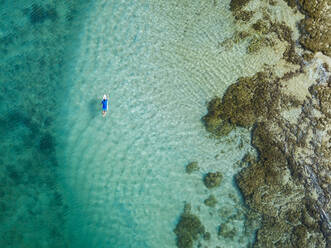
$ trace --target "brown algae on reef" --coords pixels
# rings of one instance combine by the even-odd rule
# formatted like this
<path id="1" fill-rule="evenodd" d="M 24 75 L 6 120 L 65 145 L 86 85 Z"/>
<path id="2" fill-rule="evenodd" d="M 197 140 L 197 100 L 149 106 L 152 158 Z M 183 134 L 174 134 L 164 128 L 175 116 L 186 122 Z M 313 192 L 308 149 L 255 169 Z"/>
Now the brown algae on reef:
<path id="1" fill-rule="evenodd" d="M 251 77 L 247 77 L 239 78 L 235 84 L 230 85 L 224 95 L 222 100 L 217 97 L 210 101 L 208 105 L 208 111 L 207 115 L 203 117 L 206 129 L 211 132 L 216 134 L 220 133 L 224 135 L 224 123 L 229 126 L 234 125 L 245 127 L 250 127 L 261 117 L 275 114 L 275 110 L 279 101 L 278 85 L 269 77 L 273 77 L 271 72 L 260 72 Z"/>
<path id="2" fill-rule="evenodd" d="M 290 153 L 283 146 L 283 141 L 291 147 L 297 147 L 296 142 L 292 134 L 287 137 L 285 142 L 279 135 L 286 131 L 284 120 L 280 119 L 282 110 L 280 106 L 288 103 L 288 95 L 284 95 L 280 88 L 279 82 L 281 78 L 274 77 L 272 72 L 268 73 L 258 73 L 251 77 L 239 79 L 236 84 L 231 85 L 224 95 L 221 103 L 214 105 L 218 107 L 218 117 L 224 121 L 228 121 L 234 125 L 248 127 L 255 125 L 252 135 L 252 143 L 259 153 L 259 160 L 250 159 L 250 166 L 242 170 L 237 177 L 237 183 L 245 198 L 246 203 L 253 209 L 262 214 L 263 218 L 262 226 L 257 233 L 256 247 L 262 247 L 266 244 L 270 246 L 278 239 L 284 239 L 278 244 L 285 245 L 289 242 L 293 243 L 294 247 L 298 247 L 303 244 L 324 247 L 325 241 L 320 230 L 316 229 L 307 229 L 298 219 L 294 219 L 297 226 L 287 224 L 289 212 L 294 216 L 301 216 L 302 211 L 309 212 L 306 208 L 310 209 L 313 205 L 308 207 L 305 203 L 307 198 L 303 184 L 299 183 L 302 179 L 301 169 Z M 311 91 L 319 100 L 318 109 L 329 119 L 329 112 L 330 100 L 329 88 L 325 84 L 321 86 L 312 86 Z M 314 227 L 320 218 L 315 215 L 315 221 L 313 216 L 306 218 L 312 221 Z M 308 241 L 306 232 L 314 238 Z M 293 132 L 291 126 L 288 132 Z M 214 98 L 211 103 L 216 103 Z M 310 201 L 316 201 L 309 197 Z"/>
<path id="3" fill-rule="evenodd" d="M 207 199 L 204 200 L 204 204 L 209 207 L 215 207 L 215 206 L 217 203 L 218 202 L 214 195 L 210 195 Z"/>
<path id="4" fill-rule="evenodd" d="M 283 58 L 287 63 L 300 66 L 300 70 L 294 71 L 290 69 L 281 76 L 277 71 L 277 64 L 266 70 L 259 72 L 252 76 L 239 78 L 235 83 L 228 88 L 222 98 L 216 97 L 209 102 L 207 115 L 203 117 L 206 130 L 217 135 L 226 122 L 234 126 L 252 127 L 252 144 L 257 150 L 259 155 L 257 160 L 248 158 L 249 162 L 244 158 L 242 163 L 249 164 L 235 177 L 247 204 L 257 214 L 254 218 L 261 215 L 262 221 L 253 247 L 327 247 L 331 246 L 330 201 L 330 189 L 326 185 L 330 184 L 330 168 L 328 164 L 331 159 L 330 148 L 331 123 L 330 119 L 331 99 L 329 65 L 321 55 L 314 56 L 309 52 L 303 52 L 295 43 L 293 32 L 286 24 L 270 21 L 271 26 L 259 20 L 252 25 L 253 29 L 261 35 L 275 34 L 279 41 L 286 44 L 283 54 Z M 306 18 L 301 22 L 302 26 L 300 41 L 304 47 L 314 52 L 321 51 L 326 55 L 330 55 L 329 43 L 330 33 L 321 22 L 325 22 L 326 14 L 330 12 L 330 7 L 322 8 L 327 5 L 326 1 L 298 1 L 301 10 L 305 12 Z M 245 7 L 248 1 L 231 1 L 231 8 L 236 19 L 237 13 Z M 266 45 L 256 36 L 248 47 L 248 50 L 257 51 Z M 231 235 L 231 231 L 224 224 L 223 233 Z M 293 9 L 297 6 L 295 1 L 286 1 Z M 304 64 L 302 60 L 309 57 L 310 64 Z M 290 118 L 286 113 L 297 113 Z M 319 161 L 317 166 L 310 160 Z M 304 54 L 303 58 L 298 53 Z"/>
<path id="5" fill-rule="evenodd" d="M 174 231 L 177 237 L 177 247 L 180 248 L 192 248 L 194 243 L 198 238 L 200 236 L 204 235 L 205 233 L 205 229 L 200 220 L 196 215 L 192 214 L 191 213 L 189 207 L 185 206 L 185 208 L 184 213 L 182 213 Z"/>
<path id="6" fill-rule="evenodd" d="M 190 174 L 194 172 L 199 170 L 198 162 L 194 161 L 195 162 L 190 162 L 190 163 L 186 165 L 186 169 L 185 169 L 187 174 Z"/>
<path id="7" fill-rule="evenodd" d="M 210 172 L 206 174 L 203 180 L 204 183 L 206 187 L 210 189 L 213 188 L 220 186 L 221 182 L 222 182 L 223 176 L 221 172 Z"/>

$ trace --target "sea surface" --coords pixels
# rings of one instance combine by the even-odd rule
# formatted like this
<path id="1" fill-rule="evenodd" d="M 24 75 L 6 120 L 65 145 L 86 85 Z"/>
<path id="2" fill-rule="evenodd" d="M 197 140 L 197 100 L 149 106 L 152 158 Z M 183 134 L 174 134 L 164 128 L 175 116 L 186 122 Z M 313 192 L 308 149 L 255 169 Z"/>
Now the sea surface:
<path id="1" fill-rule="evenodd" d="M 233 178 L 240 170 L 239 162 L 247 152 L 255 153 L 250 144 L 250 130 L 238 128 L 222 139 L 215 139 L 206 131 L 201 119 L 207 112 L 207 103 L 215 96 L 222 96 L 229 85 L 233 84 L 239 77 L 252 75 L 263 68 L 264 64 L 275 64 L 281 55 L 274 55 L 267 49 L 255 55 L 247 55 L 247 41 L 239 42 L 230 49 L 220 44 L 238 30 L 229 7 L 229 1 L 171 1 L 82 0 L 64 1 L 1 0 L 0 5 L 0 189 L 0 247 L 54 247 L 169 248 L 176 247 L 176 237 L 173 231 L 186 203 L 190 203 L 194 214 L 200 219 L 211 236 L 210 241 L 197 240 L 207 247 L 245 247 L 254 240 L 254 230 L 245 228 L 247 209 Z M 202 179 L 206 173 L 216 171 L 223 173 L 223 180 L 220 187 L 210 190 L 205 187 Z M 235 230 L 235 236 L 229 239 L 218 235 L 220 224 L 226 224 Z M 101 100 L 105 93 L 109 98 L 110 108 L 105 119 L 101 114 Z M 200 170 L 190 174 L 185 173 L 185 166 L 192 161 L 198 162 Z M 213 209 L 205 205 L 204 201 L 212 193 L 218 202 Z M 279 7 L 275 13 L 282 18 L 288 18 L 288 12 Z"/>

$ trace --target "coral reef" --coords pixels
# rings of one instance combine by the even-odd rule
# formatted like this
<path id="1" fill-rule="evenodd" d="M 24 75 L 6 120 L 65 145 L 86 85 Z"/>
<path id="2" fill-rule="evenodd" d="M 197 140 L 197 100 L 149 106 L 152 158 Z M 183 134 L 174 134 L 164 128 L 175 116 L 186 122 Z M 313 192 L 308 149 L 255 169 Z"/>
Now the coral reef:
<path id="1" fill-rule="evenodd" d="M 212 133 L 216 136 L 221 137 L 219 136 L 224 136 L 230 133 L 234 127 L 234 126 L 229 123 L 229 122 L 225 120 L 225 122 L 221 117 L 221 111 L 222 113 L 221 106 L 222 106 L 220 98 L 217 97 L 215 98 L 209 102 L 208 107 L 208 112 L 202 119 L 204 123 L 206 130 Z"/>
<path id="2" fill-rule="evenodd" d="M 205 229 L 201 222 L 197 216 L 190 213 L 190 209 L 189 207 L 185 207 L 184 213 L 182 213 L 174 231 L 177 237 L 177 247 L 182 248 L 189 248 L 193 247 L 194 242 L 198 239 L 199 235 L 206 235 L 205 233 Z"/>
<path id="3" fill-rule="evenodd" d="M 270 40 L 268 37 L 263 37 L 264 36 L 260 37 L 253 37 L 253 39 L 251 39 L 249 46 L 248 45 L 247 50 L 248 54 L 256 53 L 261 50 L 261 48 L 269 46 L 271 47 L 274 46 L 274 43 L 271 38 Z"/>
<path id="4" fill-rule="evenodd" d="M 233 239 L 236 235 L 236 231 L 235 227 L 231 227 L 230 225 L 225 223 L 220 225 L 218 235 L 219 235 L 225 238 Z"/>
<path id="5" fill-rule="evenodd" d="M 219 108 L 212 110 L 218 113 L 218 118 L 238 126 L 250 127 L 254 125 L 252 133 L 252 144 L 257 150 L 259 155 L 258 160 L 247 156 L 242 160 L 249 161 L 249 165 L 244 168 L 236 177 L 238 185 L 244 196 L 249 207 L 262 215 L 262 224 L 257 233 L 255 247 L 326 247 L 330 233 L 328 215 L 331 211 L 327 205 L 330 201 L 329 176 L 330 146 L 327 142 L 329 138 L 322 140 L 315 140 L 313 133 L 330 130 L 330 88 L 325 80 L 314 84 L 310 89 L 312 97 L 304 103 L 284 94 L 280 85 L 281 80 L 287 81 L 288 75 L 278 79 L 270 70 L 262 73 L 258 73 L 251 77 L 242 78 L 228 88 L 222 99 L 213 100 L 213 106 Z M 296 108 L 304 105 L 298 124 L 290 124 L 281 117 L 282 108 Z M 232 230 L 224 226 L 222 235 L 231 236 Z M 316 109 L 320 112 L 318 120 L 311 117 Z M 305 154 L 309 154 L 310 160 L 315 162 L 308 163 Z M 316 162 L 320 167 L 313 166 Z M 296 72 L 290 77 L 296 77 Z M 316 124 L 310 124 L 311 120 Z M 315 197 L 318 191 L 319 197 Z"/>
<path id="6" fill-rule="evenodd" d="M 59 17 L 55 8 L 49 6 L 46 8 L 43 7 L 33 3 L 32 8 L 30 15 L 30 22 L 33 24 L 41 23 L 48 19 L 52 21 L 54 21 Z"/>
<path id="7" fill-rule="evenodd" d="M 278 91 L 279 87 L 277 83 L 270 83 L 272 80 L 272 72 L 261 72 L 251 77 L 247 77 L 239 78 L 237 82 L 229 86 L 223 97 L 222 101 L 217 97 L 212 100 L 208 105 L 208 111 L 207 115 L 203 117 L 204 122 L 207 130 L 213 133 L 217 133 L 220 128 L 220 126 L 223 127 L 224 123 L 228 123 L 239 126 L 248 127 L 252 126 L 260 117 L 266 117 L 274 114 L 279 104 L 279 95 Z"/>
<path id="8" fill-rule="evenodd" d="M 331 40 L 331 31 L 328 24 L 328 20 L 330 15 L 330 1 L 326 0 L 310 0 L 312 1 L 300 0 L 297 1 L 293 0 L 284 0 L 293 9 L 298 6 L 298 10 L 302 12 L 306 17 L 300 22 L 301 32 L 300 42 L 305 48 L 315 52 L 313 53 L 320 51 L 329 56 L 331 55 L 331 50 L 330 46 Z"/>
<path id="9" fill-rule="evenodd" d="M 253 17 L 254 13 L 253 11 L 247 11 L 243 10 L 241 11 L 237 11 L 235 14 L 235 19 L 238 20 L 245 22 L 247 22 Z"/>
<path id="10" fill-rule="evenodd" d="M 203 236 L 204 240 L 208 241 L 209 239 L 210 241 L 211 236 L 212 235 L 208 232 L 205 232 Z"/>
<path id="11" fill-rule="evenodd" d="M 194 162 L 190 162 L 190 163 L 186 165 L 186 173 L 191 174 L 191 173 L 199 170 L 199 167 L 197 162 L 195 160 Z"/>
<path id="12" fill-rule="evenodd" d="M 230 10 L 233 11 L 239 11 L 244 7 L 247 5 L 250 0 L 231 0 L 230 5 Z"/>
<path id="13" fill-rule="evenodd" d="M 249 77 L 240 78 L 227 89 L 222 99 L 216 97 L 209 103 L 207 115 L 203 117 L 207 131 L 215 133 L 226 123 L 236 126 L 252 127 L 252 144 L 258 152 L 258 158 L 247 156 L 242 161 L 243 169 L 236 177 L 237 183 L 253 215 L 248 215 L 246 226 L 248 231 L 259 226 L 254 247 L 331 247 L 331 224 L 330 220 L 331 210 L 330 204 L 331 192 L 330 186 L 331 178 L 330 174 L 331 148 L 330 144 L 331 126 L 331 103 L 330 76 L 328 71 L 329 63 L 324 62 L 321 66 L 314 65 L 315 58 L 313 53 L 320 51 L 330 57 L 330 30 L 327 24 L 327 19 L 330 14 L 329 1 L 285 0 L 293 10 L 298 5 L 301 12 L 307 17 L 301 21 L 300 37 L 299 41 L 303 47 L 309 50 L 303 52 L 303 58 L 312 62 L 306 65 L 296 51 L 296 46 L 291 28 L 284 23 L 275 22 L 266 14 L 264 20 L 258 20 L 251 26 L 254 34 L 247 49 L 250 53 L 257 52 L 262 47 L 273 46 L 274 38 L 286 45 L 282 58 L 289 64 L 300 65 L 300 69 L 284 73 L 281 77 L 275 76 L 275 71 L 268 69 Z M 230 8 L 236 20 L 249 20 L 250 18 L 243 8 L 247 5 L 248 1 L 231 1 Z M 226 223 L 221 225 L 219 235 L 230 237 L 236 233 Z M 299 77 L 303 73 L 308 73 L 308 71 L 320 71 L 320 78 L 315 82 L 311 79 Z M 296 90 L 291 94 L 285 90 L 294 83 L 300 88 L 307 87 L 304 91 Z M 262 221 L 260 226 L 255 220 L 261 217 Z M 310 86 L 301 80 L 311 80 Z M 274 5 L 274 0 L 268 3 Z M 268 44 L 268 38 L 273 41 Z M 286 113 L 299 113 L 296 115 Z"/>
<path id="14" fill-rule="evenodd" d="M 213 188 L 220 186 L 223 176 L 221 172 L 210 172 L 208 173 L 207 173 L 203 180 L 206 187 L 210 189 Z"/>
<path id="15" fill-rule="evenodd" d="M 0 141 L 1 145 L 0 154 L 0 218 L 1 222 L 0 237 L 0 247 L 67 247 L 69 242 L 65 228 L 65 216 L 68 211 L 59 186 L 57 180 L 56 168 L 58 164 L 55 154 L 55 120 L 58 116 L 58 93 L 64 89 L 63 78 L 63 66 L 67 49 L 72 41 L 71 35 L 75 36 L 79 29 L 77 25 L 73 28 L 65 19 L 66 12 L 79 12 L 79 8 L 87 5 L 81 1 L 59 2 L 59 6 L 54 1 L 48 5 L 46 2 L 41 5 L 36 4 L 3 4 L 0 10 L 2 18 L 1 28 L 0 47 L 2 63 L 0 74 L 1 82 L 0 87 L 1 111 L 0 118 Z M 45 108 L 46 102 L 53 108 Z M 11 104 L 15 97 L 15 105 Z M 25 20 L 21 17 L 25 14 Z"/>
<path id="16" fill-rule="evenodd" d="M 269 32 L 270 27 L 269 26 L 268 22 L 267 22 L 263 20 L 259 19 L 256 23 L 252 24 L 252 28 L 258 32 L 264 34 L 268 34 Z"/>
<path id="17" fill-rule="evenodd" d="M 328 22 L 331 11 L 330 5 L 330 1 L 326 0 L 313 0 L 309 1 L 303 0 L 298 0 L 300 9 L 306 16 L 306 18 L 302 20 L 301 25 L 302 30 L 300 39 L 300 43 L 306 48 L 314 52 L 320 51 L 329 56 L 331 56 L 331 50 L 330 46 L 331 42 L 331 30 L 329 27 Z"/>
<path id="18" fill-rule="evenodd" d="M 211 207 L 215 207 L 215 206 L 217 203 L 218 202 L 214 195 L 210 195 L 207 199 L 204 200 L 204 204 L 207 206 Z"/>
<path id="19" fill-rule="evenodd" d="M 287 2 L 288 6 L 292 8 L 295 8 L 297 4 L 295 3 L 298 1 L 294 0 L 285 0 L 283 1 Z"/>

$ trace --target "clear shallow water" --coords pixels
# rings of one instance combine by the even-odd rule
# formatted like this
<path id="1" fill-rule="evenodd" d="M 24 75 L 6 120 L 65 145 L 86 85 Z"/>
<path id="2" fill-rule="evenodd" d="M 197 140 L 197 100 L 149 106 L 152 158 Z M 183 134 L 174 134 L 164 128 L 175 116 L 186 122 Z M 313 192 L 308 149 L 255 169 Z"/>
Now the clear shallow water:
<path id="1" fill-rule="evenodd" d="M 226 51 L 217 44 L 234 33 L 231 14 L 227 9 L 227 3 L 216 7 L 210 4 L 170 1 L 166 4 L 142 2 L 136 3 L 121 1 L 97 1 L 94 10 L 89 13 L 81 33 L 81 43 L 66 79 L 70 80 L 69 95 L 63 106 L 63 118 L 59 120 L 59 137 L 66 133 L 59 145 L 58 156 L 63 183 L 68 190 L 67 197 L 74 200 L 77 207 L 71 210 L 67 220 L 74 247 L 175 247 L 175 237 L 173 230 L 186 201 L 192 204 L 193 212 L 199 216 L 212 238 L 206 245 L 218 244 L 233 247 L 243 246 L 252 239 L 253 233 L 244 233 L 244 215 L 229 223 L 237 228 L 237 235 L 234 240 L 217 238 L 219 224 L 228 222 L 228 217 L 244 209 L 233 182 L 233 176 L 239 169 L 235 164 L 250 148 L 248 130 L 236 130 L 226 139 L 221 142 L 209 138 L 200 119 L 206 112 L 206 102 L 216 95 L 222 95 L 226 88 L 249 69 L 250 73 L 259 68 L 263 60 L 252 65 L 245 54 L 245 46 L 237 46 L 233 52 Z M 207 190 L 202 181 L 204 173 L 217 170 L 224 174 L 224 181 L 219 189 Z M 100 104 L 103 93 L 110 94 L 110 111 L 105 119 L 101 117 Z M 185 174 L 185 165 L 191 161 L 199 161 L 200 171 L 191 175 Z M 208 208 L 203 202 L 212 192 L 219 201 L 215 209 Z M 225 209 L 229 212 L 227 217 L 221 217 L 219 212 Z"/>
<path id="2" fill-rule="evenodd" d="M 250 149 L 248 130 L 235 130 L 227 137 L 218 141 L 209 138 L 200 120 L 206 112 L 206 102 L 216 95 L 222 95 L 228 86 L 241 76 L 251 75 L 260 70 L 264 63 L 275 63 L 280 55 L 269 57 L 268 53 L 246 56 L 246 43 L 240 43 L 231 49 L 223 48 L 220 43 L 231 36 L 237 28 L 228 9 L 229 1 L 202 3 L 198 1 L 95 1 L 92 5 L 81 1 L 70 2 L 62 1 L 21 1 L 2 1 L 1 15 L 5 21 L 0 24 L 1 65 L 0 76 L 0 129 L 1 155 L 0 222 L 0 247 L 175 247 L 175 236 L 173 232 L 185 202 L 191 203 L 193 213 L 199 217 L 212 236 L 206 246 L 244 247 L 253 237 L 252 231 L 245 232 L 245 210 L 232 178 L 239 170 L 237 162 Z M 220 188 L 208 191 L 202 183 L 203 174 L 215 170 L 223 172 L 224 179 Z M 236 228 L 236 237 L 232 240 L 216 236 L 219 225 L 225 223 Z M 110 95 L 110 111 L 105 119 L 100 116 L 100 101 L 104 92 Z M 190 175 L 185 173 L 185 165 L 191 161 L 198 161 L 201 170 Z M 219 201 L 213 210 L 202 203 L 212 192 Z M 284 18 L 282 12 L 276 11 L 280 18 Z M 42 9 L 34 10 L 33 3 Z M 53 107 L 45 108 L 45 103 Z"/>

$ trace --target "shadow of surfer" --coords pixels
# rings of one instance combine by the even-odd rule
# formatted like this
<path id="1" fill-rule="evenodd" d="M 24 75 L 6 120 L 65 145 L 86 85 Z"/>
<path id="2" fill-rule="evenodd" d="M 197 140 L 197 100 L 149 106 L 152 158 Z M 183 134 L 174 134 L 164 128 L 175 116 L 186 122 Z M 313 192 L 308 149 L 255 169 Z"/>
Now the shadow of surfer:
<path id="1" fill-rule="evenodd" d="M 102 107 L 102 116 L 105 117 L 107 113 L 108 109 L 108 100 L 106 95 L 104 95 L 103 98 L 102 103 L 101 101 Z"/>

